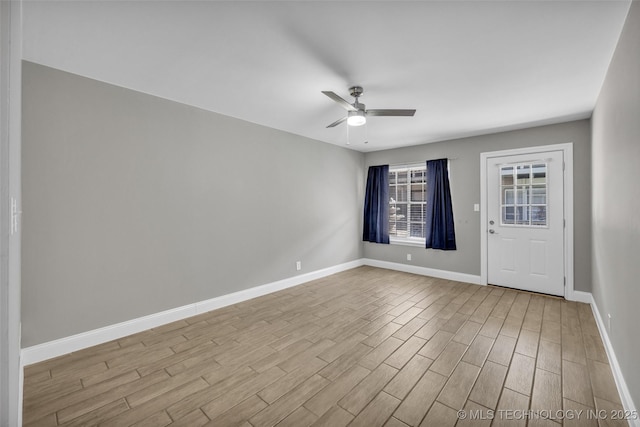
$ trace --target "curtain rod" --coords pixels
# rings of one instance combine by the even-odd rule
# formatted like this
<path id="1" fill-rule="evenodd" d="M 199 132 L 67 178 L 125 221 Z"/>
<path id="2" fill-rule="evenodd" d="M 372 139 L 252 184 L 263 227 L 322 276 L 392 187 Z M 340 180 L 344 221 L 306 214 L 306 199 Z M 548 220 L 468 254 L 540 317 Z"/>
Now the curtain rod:
<path id="1" fill-rule="evenodd" d="M 425 163 L 429 160 L 424 160 L 426 161 L 418 162 L 411 162 L 399 163 L 389 164 L 390 167 L 396 167 L 407 166 L 416 165 L 420 164 L 421 165 Z M 449 161 L 456 160 L 460 159 L 457 157 L 453 157 L 455 158 L 445 158 Z"/>

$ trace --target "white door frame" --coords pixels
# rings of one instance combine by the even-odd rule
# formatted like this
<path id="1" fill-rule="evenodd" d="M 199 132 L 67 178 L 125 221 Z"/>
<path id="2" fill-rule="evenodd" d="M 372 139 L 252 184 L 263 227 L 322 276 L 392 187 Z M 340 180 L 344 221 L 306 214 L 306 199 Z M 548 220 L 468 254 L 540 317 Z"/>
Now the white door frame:
<path id="1" fill-rule="evenodd" d="M 550 151 L 563 151 L 564 163 L 564 218 L 566 222 L 564 229 L 564 272 L 565 280 L 564 297 L 568 300 L 576 300 L 574 294 L 574 232 L 573 227 L 574 223 L 573 206 L 573 142 L 549 145 L 505 150 L 481 153 L 480 157 L 481 165 L 480 171 L 481 187 L 481 213 L 480 217 L 481 225 L 480 229 L 481 235 L 481 273 L 480 280 L 483 285 L 488 285 L 488 257 L 487 196 L 487 160 L 490 158 L 526 154 L 533 154 Z"/>
<path id="2" fill-rule="evenodd" d="M 21 207 L 21 71 L 22 49 L 22 0 L 0 0 L 0 100 L 0 211 L 0 403 L 0 426 L 22 426 L 22 395 L 23 373 L 21 361 L 21 283 L 21 260 L 20 256 L 21 222 L 20 213 Z"/>

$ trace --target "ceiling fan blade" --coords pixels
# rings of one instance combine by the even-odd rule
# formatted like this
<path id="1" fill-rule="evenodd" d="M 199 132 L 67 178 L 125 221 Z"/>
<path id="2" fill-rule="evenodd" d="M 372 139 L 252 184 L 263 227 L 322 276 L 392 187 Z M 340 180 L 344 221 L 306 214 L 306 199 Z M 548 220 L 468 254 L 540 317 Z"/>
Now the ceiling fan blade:
<path id="1" fill-rule="evenodd" d="M 327 126 L 327 128 L 335 127 L 336 126 L 347 120 L 347 117 L 342 117 L 344 118 L 339 119 L 332 123 Z"/>
<path id="2" fill-rule="evenodd" d="M 352 105 L 342 98 L 333 92 L 331 91 L 322 91 L 323 95 L 324 94 L 342 106 L 348 111 L 357 111 L 357 109 Z"/>
<path id="3" fill-rule="evenodd" d="M 414 116 L 416 109 L 371 109 L 366 111 L 367 116 Z"/>

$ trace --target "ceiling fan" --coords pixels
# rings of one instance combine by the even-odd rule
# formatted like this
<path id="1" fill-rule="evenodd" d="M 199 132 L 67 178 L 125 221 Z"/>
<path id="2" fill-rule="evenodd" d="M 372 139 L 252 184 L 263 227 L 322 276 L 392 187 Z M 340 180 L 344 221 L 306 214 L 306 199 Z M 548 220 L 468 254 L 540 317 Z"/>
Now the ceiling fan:
<path id="1" fill-rule="evenodd" d="M 341 97 L 331 91 L 323 91 L 321 92 L 330 98 L 347 110 L 347 116 L 340 119 L 328 125 L 327 128 L 335 127 L 345 121 L 351 126 L 360 126 L 366 124 L 366 116 L 414 116 L 416 109 L 365 109 L 365 104 L 360 103 L 358 99 L 364 92 L 363 88 L 359 86 L 349 88 L 351 96 L 355 98 L 355 102 L 351 104 Z"/>

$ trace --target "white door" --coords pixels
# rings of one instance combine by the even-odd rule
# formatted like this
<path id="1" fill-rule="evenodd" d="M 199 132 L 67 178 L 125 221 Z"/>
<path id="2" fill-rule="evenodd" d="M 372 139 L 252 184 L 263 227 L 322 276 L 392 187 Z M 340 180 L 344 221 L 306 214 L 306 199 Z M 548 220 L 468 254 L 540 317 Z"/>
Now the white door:
<path id="1" fill-rule="evenodd" d="M 487 158 L 486 170 L 487 182 L 487 283 L 496 285 L 555 295 L 564 295 L 564 206 L 563 151 L 550 151 L 538 153 Z"/>

